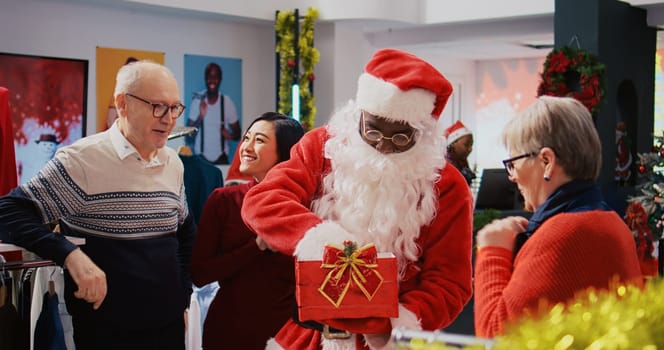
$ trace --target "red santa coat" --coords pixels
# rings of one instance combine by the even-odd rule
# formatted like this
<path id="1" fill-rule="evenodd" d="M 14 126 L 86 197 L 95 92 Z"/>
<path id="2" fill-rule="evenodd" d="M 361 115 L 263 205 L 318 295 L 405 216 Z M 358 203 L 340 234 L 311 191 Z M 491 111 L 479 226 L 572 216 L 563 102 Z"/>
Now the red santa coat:
<path id="1" fill-rule="evenodd" d="M 391 332 L 392 327 L 406 325 L 412 329 L 437 330 L 450 324 L 460 312 L 471 296 L 472 197 L 464 178 L 453 166 L 447 164 L 440 172 L 440 180 L 435 184 L 438 195 L 436 215 L 429 225 L 422 227 L 417 242 L 422 251 L 417 262 L 410 262 L 399 286 L 400 317 L 396 319 L 330 320 L 325 324 L 357 334 L 385 334 Z M 326 226 L 324 221 L 309 209 L 313 200 L 319 197 L 322 191 L 322 179 L 330 170 L 330 161 L 324 158 L 324 145 L 329 136 L 325 128 L 318 128 L 306 134 L 291 151 L 291 159 L 275 166 L 264 180 L 249 191 L 245 198 L 242 210 L 242 216 L 246 224 L 273 249 L 292 255 L 298 243 L 305 235 Z M 280 346 L 286 349 L 320 349 L 321 334 L 317 331 L 300 327 L 290 320 L 275 338 Z M 358 336 L 358 349 L 361 342 Z"/>

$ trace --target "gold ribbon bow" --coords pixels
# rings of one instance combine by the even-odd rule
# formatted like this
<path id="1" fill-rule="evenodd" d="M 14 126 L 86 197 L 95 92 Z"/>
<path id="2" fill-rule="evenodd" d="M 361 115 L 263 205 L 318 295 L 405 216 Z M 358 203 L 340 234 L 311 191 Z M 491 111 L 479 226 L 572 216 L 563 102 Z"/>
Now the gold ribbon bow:
<path id="1" fill-rule="evenodd" d="M 321 268 L 327 269 L 331 269 L 326 276 L 318 290 L 322 295 L 336 307 L 340 305 L 347 293 L 354 282 L 370 302 L 384 281 L 383 278 L 377 270 L 377 251 L 374 244 L 368 244 L 358 249 L 354 242 L 344 241 L 344 247 L 342 248 L 332 245 L 326 245 L 324 251 Z"/>

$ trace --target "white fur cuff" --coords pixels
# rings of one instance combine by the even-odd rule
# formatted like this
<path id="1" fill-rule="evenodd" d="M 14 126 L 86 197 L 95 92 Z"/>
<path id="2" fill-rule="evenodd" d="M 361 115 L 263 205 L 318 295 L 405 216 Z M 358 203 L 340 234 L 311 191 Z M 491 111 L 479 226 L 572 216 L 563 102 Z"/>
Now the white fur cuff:
<path id="1" fill-rule="evenodd" d="M 277 342 L 275 338 L 271 338 L 267 341 L 266 348 L 264 349 L 269 350 L 284 350 Z"/>
<path id="2" fill-rule="evenodd" d="M 326 339 L 325 337 L 321 337 L 321 346 L 323 350 L 352 350 L 356 348 L 355 344 L 356 342 L 356 335 L 354 334 L 348 339 Z"/>
<path id="3" fill-rule="evenodd" d="M 416 315 L 401 304 L 399 304 L 399 316 L 396 318 L 391 318 L 392 329 L 401 328 L 411 330 L 422 330 L 421 325 Z M 365 334 L 364 336 L 366 344 L 371 350 L 395 350 L 397 344 L 391 339 L 390 335 L 372 334 Z M 381 337 L 388 336 L 387 342 L 384 344 L 385 339 Z M 384 345 L 377 345 L 382 344 Z"/>
<path id="4" fill-rule="evenodd" d="M 401 328 L 411 330 L 422 330 L 421 322 L 416 315 L 401 304 L 399 304 L 399 316 L 396 318 L 391 318 L 392 329 Z"/>
<path id="5" fill-rule="evenodd" d="M 298 243 L 293 254 L 300 260 L 318 260 L 322 259 L 325 245 L 329 243 L 334 245 L 343 246 L 343 242 L 347 240 L 356 240 L 356 238 L 337 223 L 330 221 L 323 221 L 323 222 L 307 231 L 303 237 Z"/>

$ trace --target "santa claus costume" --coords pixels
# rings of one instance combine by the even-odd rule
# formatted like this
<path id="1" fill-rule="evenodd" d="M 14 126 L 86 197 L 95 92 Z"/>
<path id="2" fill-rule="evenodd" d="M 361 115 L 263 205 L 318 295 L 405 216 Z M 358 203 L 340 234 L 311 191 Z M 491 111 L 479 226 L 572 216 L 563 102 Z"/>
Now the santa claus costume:
<path id="1" fill-rule="evenodd" d="M 457 121 L 446 129 L 445 133 L 447 144 L 446 160 L 457 168 L 462 173 L 469 186 L 476 177 L 474 171 L 470 168 L 467 157 L 472 150 L 472 133 L 461 121 Z M 470 139 L 468 140 L 461 139 L 465 137 Z"/>
<path id="2" fill-rule="evenodd" d="M 273 249 L 303 259 L 321 259 L 325 244 L 343 245 L 344 240 L 355 241 L 360 246 L 373 242 L 380 252 L 393 252 L 398 259 L 399 315 L 394 318 L 336 319 L 310 324 L 291 319 L 268 344 L 268 349 L 388 349 L 396 345 L 389 341 L 392 328 L 400 327 L 416 330 L 438 330 L 452 322 L 471 296 L 471 249 L 472 199 L 468 186 L 459 172 L 446 162 L 440 149 L 445 149 L 444 130 L 437 121 L 452 91 L 451 84 L 430 64 L 406 52 L 390 49 L 378 50 L 359 79 L 356 99 L 333 115 L 328 125 L 308 132 L 292 150 L 291 159 L 274 167 L 263 181 L 247 192 L 241 213 L 246 224 Z M 384 154 L 365 142 L 359 132 L 362 111 L 393 121 L 406 123 L 416 129 L 414 146 L 405 152 Z M 351 334 L 346 338 L 324 337 L 321 331 L 322 324 Z"/>

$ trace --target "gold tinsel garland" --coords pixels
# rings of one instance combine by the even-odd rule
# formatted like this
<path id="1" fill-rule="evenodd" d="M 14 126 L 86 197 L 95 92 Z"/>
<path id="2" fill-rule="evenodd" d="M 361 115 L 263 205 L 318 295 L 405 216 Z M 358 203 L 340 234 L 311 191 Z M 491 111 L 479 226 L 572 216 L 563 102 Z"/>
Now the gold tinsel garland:
<path id="1" fill-rule="evenodd" d="M 503 336 L 497 337 L 492 350 L 512 349 L 524 349 L 533 350 L 538 349 L 555 350 L 578 349 L 635 349 L 652 350 L 664 348 L 664 284 L 659 278 L 648 281 L 646 288 L 642 289 L 633 286 L 617 285 L 609 291 L 598 292 L 591 290 L 581 294 L 570 304 L 566 307 L 561 304 L 556 305 L 546 314 L 539 318 L 525 319 L 511 326 Z"/>
<path id="2" fill-rule="evenodd" d="M 300 89 L 300 120 L 306 131 L 313 128 L 316 113 L 315 100 L 310 91 L 310 85 L 315 79 L 314 66 L 320 59 L 319 51 L 313 46 L 314 36 L 314 22 L 318 16 L 318 12 L 315 8 L 309 7 L 303 19 L 299 34 L 298 42 L 299 58 L 301 66 L 301 73 L 297 78 Z M 280 11 L 277 15 L 275 26 L 277 37 L 276 51 L 279 55 L 280 76 L 278 96 L 278 112 L 292 116 L 292 86 L 294 82 L 294 72 L 296 65 L 295 49 L 294 45 L 295 29 L 299 19 L 295 18 L 295 11 Z"/>
<path id="3" fill-rule="evenodd" d="M 568 350 L 577 349 L 590 350 L 609 349 L 613 350 L 632 349 L 649 350 L 664 349 L 664 281 L 659 278 L 648 280 L 645 288 L 641 288 L 617 283 L 609 290 L 602 291 L 588 290 L 580 294 L 570 303 L 566 307 L 562 304 L 557 304 L 546 313 L 537 318 L 524 318 L 514 323 L 507 328 L 504 335 L 495 338 L 492 346 L 486 348 L 480 345 L 462 347 L 466 350 L 486 349 L 495 350 Z M 399 344 L 398 350 L 439 350 L 460 349 L 441 342 L 429 341 L 425 339 L 411 339 L 408 344 Z"/>

